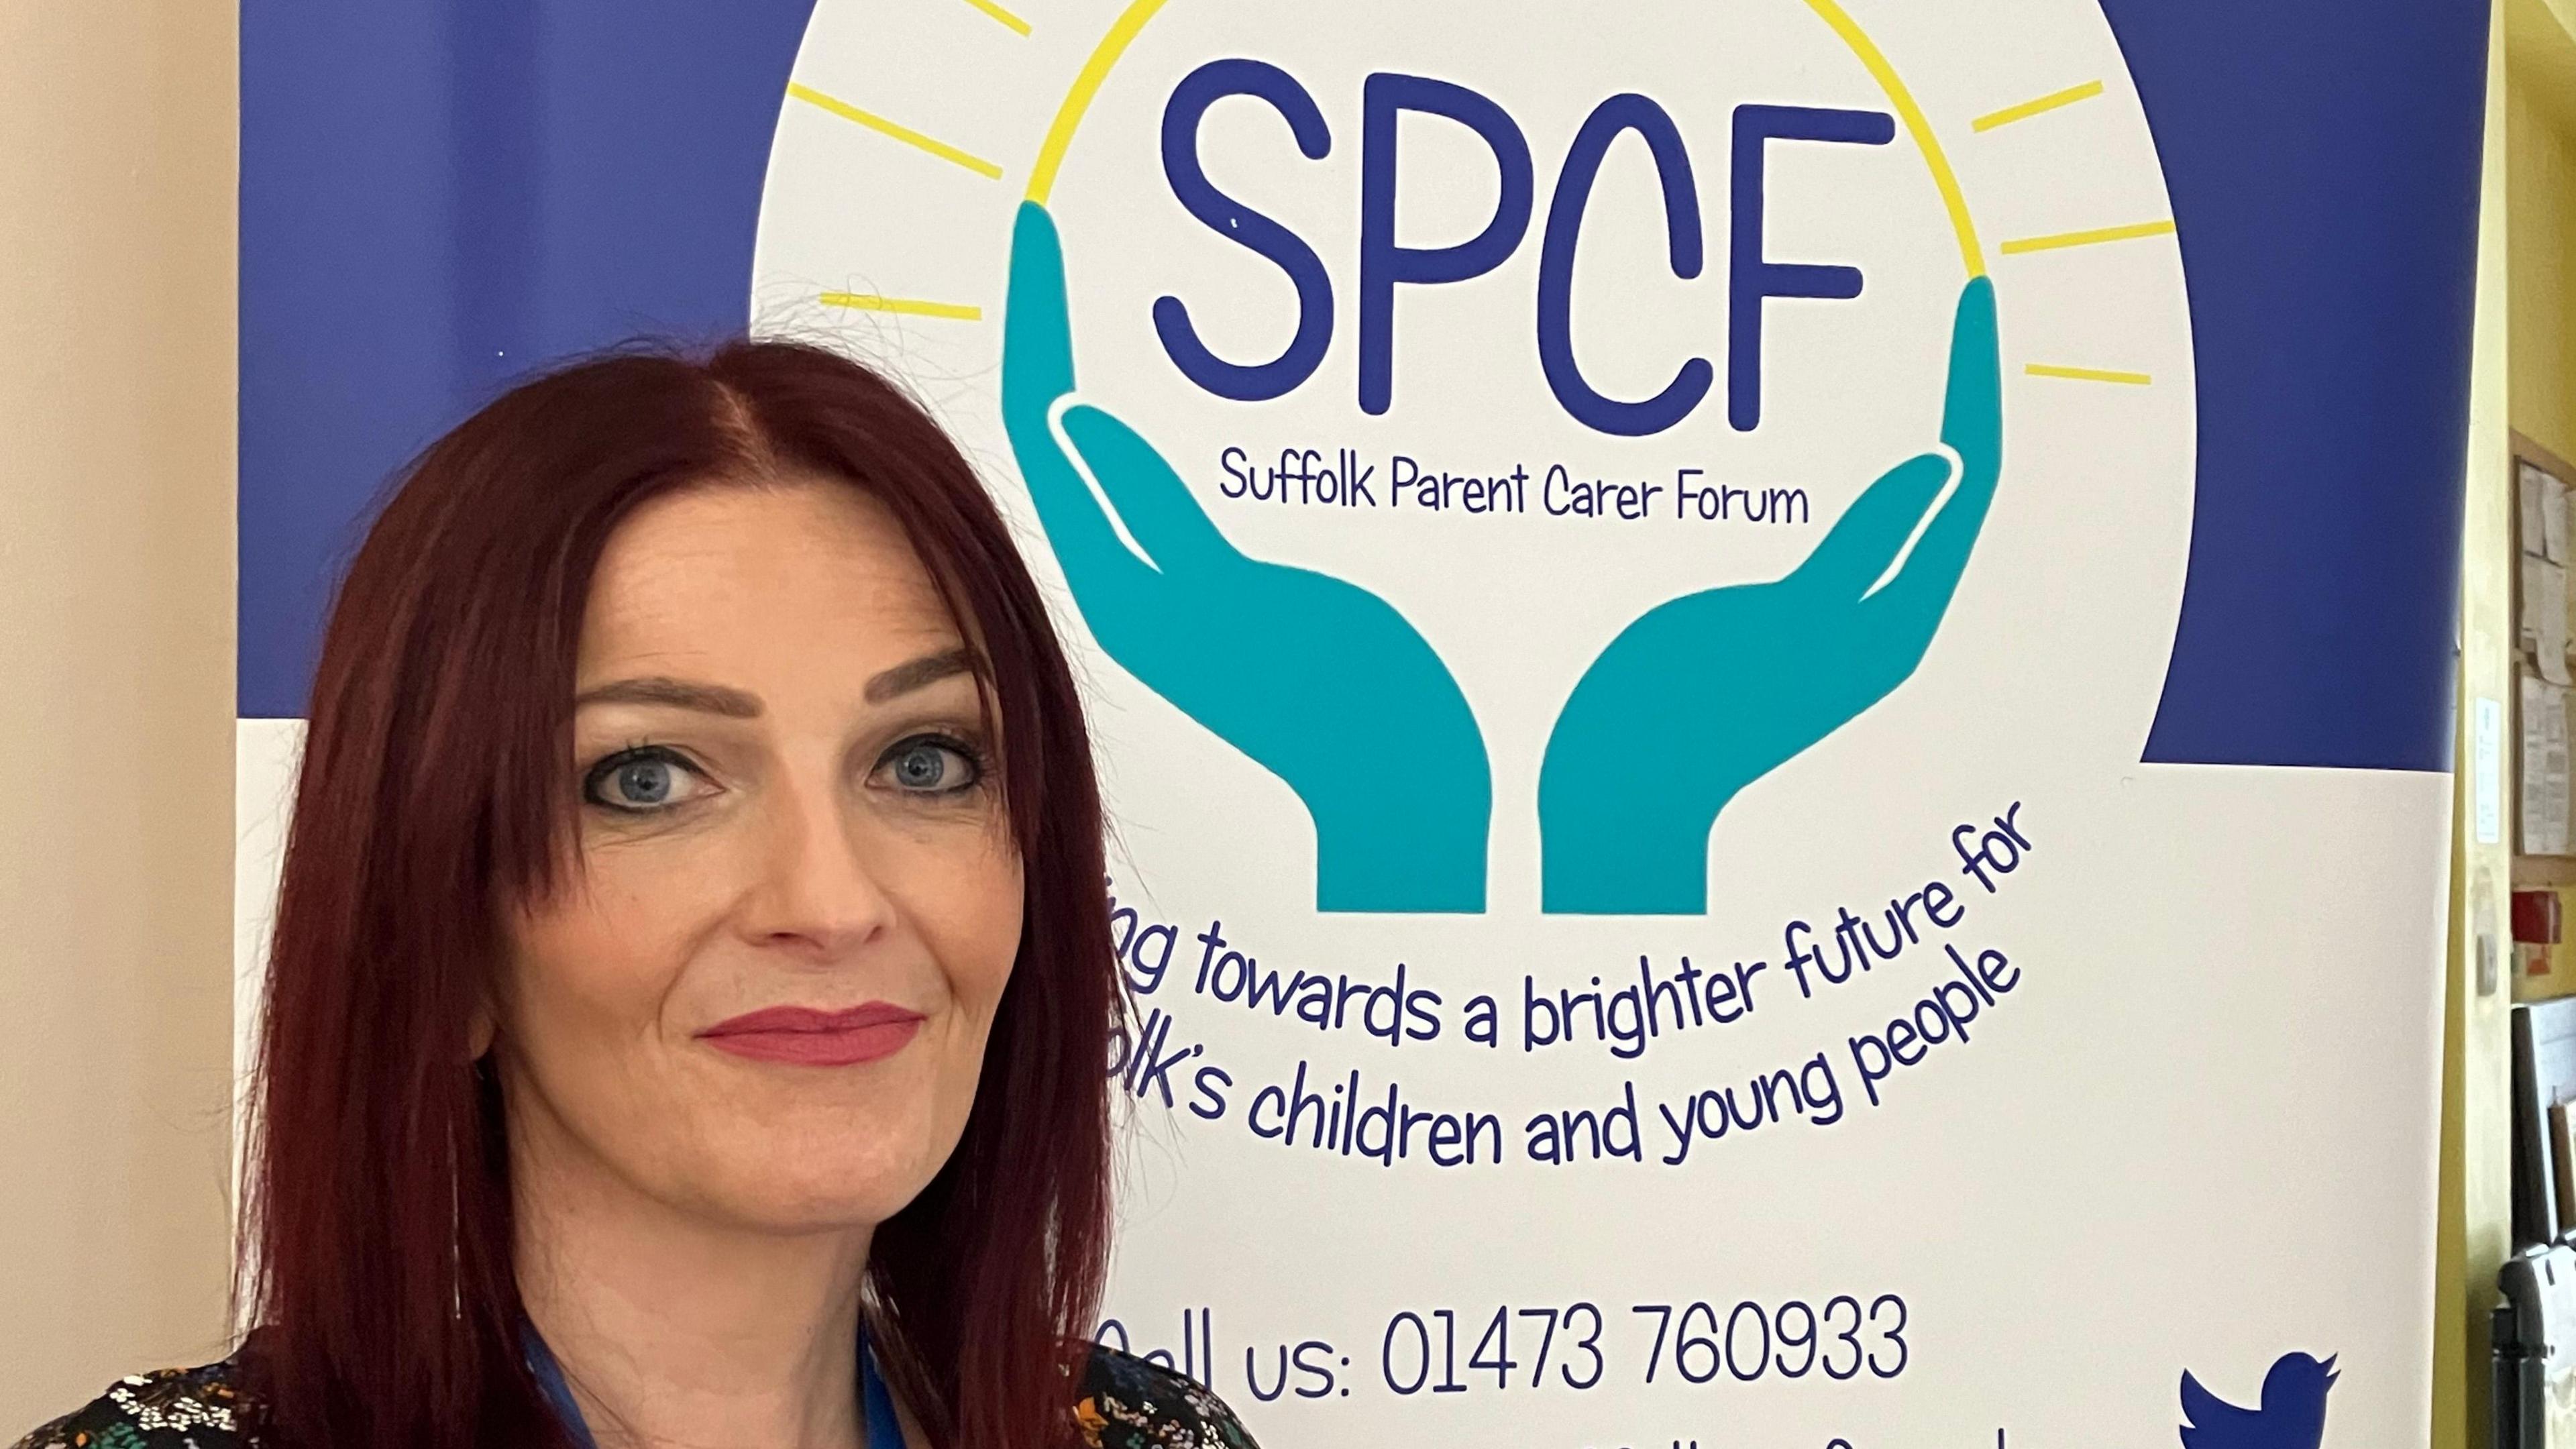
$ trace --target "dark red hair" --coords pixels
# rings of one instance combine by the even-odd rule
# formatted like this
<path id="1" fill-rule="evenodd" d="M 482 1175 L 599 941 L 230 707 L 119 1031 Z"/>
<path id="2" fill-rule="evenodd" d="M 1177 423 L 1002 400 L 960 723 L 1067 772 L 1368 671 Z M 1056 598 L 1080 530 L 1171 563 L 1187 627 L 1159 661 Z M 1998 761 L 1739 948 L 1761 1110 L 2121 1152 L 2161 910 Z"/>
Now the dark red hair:
<path id="1" fill-rule="evenodd" d="M 268 966 L 267 1009 L 252 1113 L 244 1241 L 253 1336 L 243 1358 L 265 1443 L 280 1449 L 444 1449 L 565 1443 L 525 1367 L 498 1083 L 470 1059 L 469 1024 L 500 959 L 508 908 L 551 891 L 573 866 L 569 731 L 577 644 L 594 569 L 613 530 L 638 505 L 678 487 L 819 476 L 865 492 L 896 517 L 980 656 L 979 674 L 1002 748 L 1002 793 L 1026 871 L 1025 927 L 963 1140 L 942 1173 L 873 1238 L 866 1308 L 882 1357 L 938 1449 L 1039 1449 L 1068 1441 L 1074 1359 L 1098 1303 L 1109 1228 L 1110 1123 L 1106 1063 L 1122 1005 L 1105 904 L 1101 809 L 1077 691 L 1037 590 L 997 510 L 950 439 L 905 394 L 857 363 L 804 345 L 739 341 L 702 358 L 632 352 L 584 362 L 514 389 L 432 446 L 399 481 L 341 583 L 320 655 Z"/>

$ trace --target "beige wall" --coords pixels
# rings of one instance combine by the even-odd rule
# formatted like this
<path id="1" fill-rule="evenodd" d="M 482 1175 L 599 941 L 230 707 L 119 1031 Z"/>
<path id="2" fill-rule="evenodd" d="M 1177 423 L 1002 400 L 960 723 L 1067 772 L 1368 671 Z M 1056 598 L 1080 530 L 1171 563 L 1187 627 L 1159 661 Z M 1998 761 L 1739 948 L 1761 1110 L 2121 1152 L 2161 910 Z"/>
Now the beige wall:
<path id="1" fill-rule="evenodd" d="M 2576 0 L 2501 0 L 2494 13 L 2502 45 L 2491 66 L 2465 516 L 2459 759 L 2470 758 L 2464 726 L 2476 695 L 2512 703 L 2515 674 L 2512 430 L 2518 429 L 2555 451 L 2576 440 L 2576 255 L 2569 251 L 2576 213 Z M 2452 947 L 2445 1056 L 2433 1449 L 2491 1444 L 2486 1330 L 2496 1267 L 2511 1245 L 2509 1094 L 2510 1058 L 2506 994 L 2477 990 L 2474 931 L 2481 925 L 2497 933 L 2511 861 L 2506 846 L 2478 847 L 2457 829 L 2469 815 L 2470 774 L 2460 773 L 2455 808 Z M 2515 981 L 2515 998 L 2565 991 L 2563 979 Z M 2507 748 L 2503 797 L 2516 799 L 2516 751 Z"/>
<path id="2" fill-rule="evenodd" d="M 2511 410 L 2513 426 L 2561 458 L 2576 458 L 2576 105 L 2551 94 L 2552 86 L 2534 66 L 2516 65 L 2509 90 L 2510 284 L 2512 313 Z"/>
<path id="3" fill-rule="evenodd" d="M 0 1308 L 0 1442 L 100 1391 L 118 1373 L 222 1352 L 228 1249 L 232 589 L 237 11 L 231 0 L 0 0 L 0 771 Z"/>

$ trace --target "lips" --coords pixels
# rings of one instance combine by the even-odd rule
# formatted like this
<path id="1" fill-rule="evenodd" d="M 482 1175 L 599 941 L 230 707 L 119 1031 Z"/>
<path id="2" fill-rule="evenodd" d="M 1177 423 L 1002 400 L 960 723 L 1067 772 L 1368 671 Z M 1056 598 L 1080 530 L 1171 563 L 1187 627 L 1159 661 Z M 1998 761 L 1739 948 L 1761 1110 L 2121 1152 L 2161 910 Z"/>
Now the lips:
<path id="1" fill-rule="evenodd" d="M 888 1057 L 906 1046 L 926 1019 L 921 1013 L 884 1002 L 872 1002 L 834 1012 L 802 1007 L 771 1007 L 729 1019 L 698 1032 L 698 1039 L 719 1050 L 747 1059 L 820 1067 L 859 1065 Z"/>

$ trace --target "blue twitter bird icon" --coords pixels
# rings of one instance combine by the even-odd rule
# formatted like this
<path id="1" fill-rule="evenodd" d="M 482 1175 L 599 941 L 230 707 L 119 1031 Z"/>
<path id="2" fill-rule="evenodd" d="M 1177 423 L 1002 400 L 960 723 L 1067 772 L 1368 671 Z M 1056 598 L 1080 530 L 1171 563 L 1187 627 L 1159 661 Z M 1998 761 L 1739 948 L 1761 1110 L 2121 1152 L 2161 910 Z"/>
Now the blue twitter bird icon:
<path id="1" fill-rule="evenodd" d="M 2181 1378 L 2181 1405 L 2186 1422 L 2179 1430 L 2184 1449 L 2318 1449 L 2322 1438 L 2328 1393 L 2338 1377 L 2332 1356 L 2323 1361 L 2295 1351 L 2278 1358 L 2264 1377 L 2259 1409 L 2240 1408 L 2213 1395 L 2186 1369 Z"/>

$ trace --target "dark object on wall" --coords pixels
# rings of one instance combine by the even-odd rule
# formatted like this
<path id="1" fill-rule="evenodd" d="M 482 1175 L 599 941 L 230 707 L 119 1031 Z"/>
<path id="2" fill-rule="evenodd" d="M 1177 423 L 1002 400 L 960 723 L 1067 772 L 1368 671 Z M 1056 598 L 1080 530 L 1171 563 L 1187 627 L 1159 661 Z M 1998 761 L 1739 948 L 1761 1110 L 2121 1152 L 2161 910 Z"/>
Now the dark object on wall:
<path id="1" fill-rule="evenodd" d="M 2560 898 L 2555 890 L 2539 889 L 2535 890 L 2516 890 L 2512 895 L 2512 927 L 2514 940 L 2518 943 L 2554 945 L 2562 941 Z"/>
<path id="2" fill-rule="evenodd" d="M 2513 1070 L 2512 1099 L 2514 1232 L 2517 1247 L 2551 1244 L 2576 1227 L 2559 1214 L 2556 1191 L 2556 1153 L 2548 1132 L 2550 1107 L 2576 1098 L 2576 997 L 2517 1006 L 2512 1011 Z"/>
<path id="3" fill-rule="evenodd" d="M 2526 1249 L 2502 1265 L 2497 1285 L 2501 1299 L 2492 1316 L 2494 1433 L 2491 1442 L 2499 1449 L 2546 1449 L 2550 1442 L 2551 1386 L 2576 1372 L 2576 1248 L 2561 1244 Z"/>

